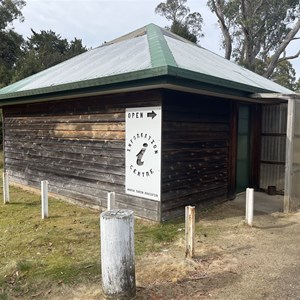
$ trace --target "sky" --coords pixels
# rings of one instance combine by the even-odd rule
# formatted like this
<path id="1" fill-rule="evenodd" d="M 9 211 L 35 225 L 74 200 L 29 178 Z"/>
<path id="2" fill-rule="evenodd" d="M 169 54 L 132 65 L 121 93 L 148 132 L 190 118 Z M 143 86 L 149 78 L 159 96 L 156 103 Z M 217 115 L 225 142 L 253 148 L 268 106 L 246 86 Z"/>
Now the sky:
<path id="1" fill-rule="evenodd" d="M 21 23 L 17 21 L 13 24 L 16 31 L 24 36 L 24 38 L 31 36 L 31 28 L 38 32 L 41 30 L 52 30 L 63 38 L 67 38 L 69 41 L 75 38 L 82 39 L 83 44 L 89 48 L 94 48 L 123 35 L 150 23 L 154 23 L 162 27 L 164 27 L 171 24 L 165 18 L 155 14 L 155 7 L 163 0 L 134 0 L 130 1 L 126 0 L 26 0 L 26 5 L 22 11 L 25 21 Z M 218 54 L 224 57 L 224 51 L 220 48 L 221 34 L 215 15 L 211 13 L 206 4 L 207 0 L 188 0 L 186 5 L 190 7 L 191 12 L 197 11 L 201 13 L 204 20 L 204 25 L 203 30 L 205 37 L 200 40 L 200 45 L 205 48 Z M 300 47 L 300 40 L 292 45 L 287 53 L 288 55 L 296 53 Z M 300 75 L 300 57 L 292 62 L 299 78 Z"/>

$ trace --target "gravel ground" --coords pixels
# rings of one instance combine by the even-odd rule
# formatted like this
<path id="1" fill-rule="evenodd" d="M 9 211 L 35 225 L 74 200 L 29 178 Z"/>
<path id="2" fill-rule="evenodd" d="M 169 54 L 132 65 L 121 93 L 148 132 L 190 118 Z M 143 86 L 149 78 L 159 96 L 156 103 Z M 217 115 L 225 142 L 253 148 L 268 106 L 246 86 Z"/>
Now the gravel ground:
<path id="1" fill-rule="evenodd" d="M 244 210 L 234 202 L 227 202 L 200 218 L 203 230 L 197 235 L 196 258 L 192 261 L 183 261 L 182 257 L 183 243 L 163 253 L 140 260 L 137 276 L 141 281 L 142 288 L 138 289 L 137 299 L 252 299 L 300 299 L 300 213 L 286 215 L 282 213 L 264 214 L 255 212 L 254 224 L 252 228 L 245 225 L 243 220 Z M 162 263 L 172 260 L 172 265 Z"/>
<path id="2" fill-rule="evenodd" d="M 260 213 L 256 212 L 254 218 L 254 226 L 250 227 L 244 224 L 244 208 L 236 201 L 225 203 L 204 214 L 200 214 L 197 230 L 196 256 L 191 260 L 184 259 L 184 242 L 182 238 L 171 245 L 167 245 L 159 252 L 152 253 L 136 258 L 137 295 L 135 299 L 160 300 L 178 299 L 182 300 L 197 299 L 216 299 L 243 300 L 270 299 L 275 300 L 300 299 L 300 212 L 287 215 L 278 212 L 271 214 Z M 72 291 L 68 290 L 64 291 L 64 299 L 104 299 L 100 285 L 74 287 Z M 54 298 L 52 294 L 51 299 L 62 299 L 61 297 Z"/>

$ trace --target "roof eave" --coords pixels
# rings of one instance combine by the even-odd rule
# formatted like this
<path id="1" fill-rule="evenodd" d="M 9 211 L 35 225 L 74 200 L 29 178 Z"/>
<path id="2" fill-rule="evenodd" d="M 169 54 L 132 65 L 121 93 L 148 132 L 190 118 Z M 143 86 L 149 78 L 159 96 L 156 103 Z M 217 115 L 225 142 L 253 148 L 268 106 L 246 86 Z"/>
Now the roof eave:
<path id="1" fill-rule="evenodd" d="M 148 89 L 157 87 L 164 88 L 164 87 L 178 89 L 182 87 L 205 92 L 212 92 L 216 95 L 222 96 L 223 94 L 229 96 L 247 98 L 251 98 L 252 93 L 265 93 L 274 92 L 264 89 L 258 88 L 203 74 L 187 70 L 172 66 L 161 66 L 154 68 L 131 72 L 119 75 L 115 75 L 83 81 L 36 89 L 7 94 L 0 95 L 0 107 L 10 105 L 14 105 L 22 103 L 27 103 L 38 102 L 62 99 L 88 96 L 93 95 L 110 94 L 118 92 L 125 92 L 137 90 Z"/>
<path id="2" fill-rule="evenodd" d="M 45 94 L 47 98 L 51 94 L 59 94 L 67 92 L 75 92 L 79 90 L 89 89 L 91 88 L 108 86 L 113 85 L 119 83 L 127 84 L 132 81 L 139 79 L 151 78 L 163 75 L 167 73 L 167 67 L 157 67 L 159 68 L 154 68 L 136 71 L 121 74 L 98 78 L 75 82 L 63 84 L 55 86 L 46 87 L 35 89 L 28 90 L 17 92 L 2 94 L 0 92 L 0 106 L 3 100 L 14 99 L 19 98 L 40 97 L 44 97 Z"/>
<path id="3" fill-rule="evenodd" d="M 213 76 L 200 73 L 180 68 L 176 68 L 169 66 L 168 70 L 168 74 L 172 76 L 177 77 L 183 78 L 196 81 L 200 83 L 207 84 L 230 90 L 235 90 L 239 93 L 245 94 L 272 93 L 278 93 L 271 90 L 267 89 L 248 85 L 241 83 L 236 82 Z"/>

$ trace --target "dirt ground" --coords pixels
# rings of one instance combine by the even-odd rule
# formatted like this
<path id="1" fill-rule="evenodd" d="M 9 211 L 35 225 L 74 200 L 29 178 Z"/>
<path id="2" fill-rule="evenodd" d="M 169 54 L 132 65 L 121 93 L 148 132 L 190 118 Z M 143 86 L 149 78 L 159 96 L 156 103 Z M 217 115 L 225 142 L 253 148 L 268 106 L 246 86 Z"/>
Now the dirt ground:
<path id="1" fill-rule="evenodd" d="M 244 225 L 244 210 L 233 202 L 228 202 L 199 217 L 200 229 L 197 233 L 196 256 L 193 260 L 184 260 L 184 240 L 179 240 L 174 244 L 165 248 L 160 252 L 136 258 L 137 295 L 135 299 L 159 300 L 164 299 L 224 299 L 300 299 L 300 248 L 300 213 L 285 215 L 281 213 L 266 214 L 256 213 L 254 219 L 254 224 L 252 228 Z M 71 291 L 61 289 L 59 300 L 63 295 L 63 299 L 103 299 L 100 287 L 96 285 L 77 287 Z"/>

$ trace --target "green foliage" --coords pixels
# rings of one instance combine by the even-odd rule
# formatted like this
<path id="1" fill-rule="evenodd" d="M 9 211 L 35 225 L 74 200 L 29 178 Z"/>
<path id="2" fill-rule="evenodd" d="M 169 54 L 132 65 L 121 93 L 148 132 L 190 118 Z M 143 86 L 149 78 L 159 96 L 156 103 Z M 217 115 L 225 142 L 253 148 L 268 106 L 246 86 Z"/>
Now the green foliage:
<path id="1" fill-rule="evenodd" d="M 155 13 L 156 13 L 164 17 L 168 20 L 172 22 L 171 26 L 166 28 L 172 32 L 178 35 L 195 43 L 197 42 L 199 38 L 203 36 L 202 31 L 203 20 L 201 14 L 197 12 L 191 13 L 189 7 L 185 5 L 188 0 L 168 0 L 159 4 L 155 9 Z"/>
<path id="2" fill-rule="evenodd" d="M 21 10 L 25 5 L 27 3 L 23 0 L 1 0 L 0 3 L 0 31 L 4 30 L 7 26 L 15 20 L 18 19 L 23 20 L 23 16 Z"/>
<path id="3" fill-rule="evenodd" d="M 25 1 L 17 0 L 1 0 L 0 3 L 0 61 L 0 88 L 10 83 L 13 75 L 15 64 L 18 58 L 21 54 L 21 47 L 23 43 L 23 37 L 15 32 L 11 29 L 7 28 L 14 20 L 19 19 L 22 21 L 23 17 L 21 11 L 22 7 L 25 5 Z"/>
<path id="4" fill-rule="evenodd" d="M 23 44 L 23 40 L 22 36 L 11 30 L 7 31 L 0 31 L 0 41 L 1 39 L 0 48 L 0 88 L 10 83 L 13 75 L 15 64 L 21 54 L 21 45 Z"/>
<path id="5" fill-rule="evenodd" d="M 197 41 L 197 37 L 191 33 L 186 25 L 183 25 L 175 21 L 171 26 L 170 29 L 170 31 L 194 43 L 198 42 Z"/>
<path id="6" fill-rule="evenodd" d="M 14 20 L 18 19 L 22 21 L 24 20 L 21 10 L 26 3 L 24 0 L 0 0 L 0 84 L 0 88 L 5 86 L 13 82 L 24 78 L 50 67 L 54 65 L 86 51 L 87 49 L 82 45 L 82 41 L 76 38 L 69 42 L 51 30 L 38 33 L 33 30 L 30 38 L 25 41 L 23 37 L 8 27 Z"/>
<path id="7" fill-rule="evenodd" d="M 282 61 L 278 62 L 276 67 L 270 78 L 273 81 L 293 91 L 297 90 L 296 89 L 296 72 L 292 65 L 289 61 L 284 60 L 280 60 Z M 257 58 L 255 62 L 256 68 L 255 72 L 263 76 L 265 72 L 268 65 L 268 63 L 270 59 L 268 57 L 265 61 L 258 59 Z"/>
<path id="8" fill-rule="evenodd" d="M 295 84 L 295 91 L 298 93 L 300 93 L 300 77 L 297 82 Z"/>
<path id="9" fill-rule="evenodd" d="M 283 60 L 278 63 L 270 79 L 271 79 L 277 83 L 293 91 L 296 89 L 296 73 L 290 62 L 288 61 Z"/>

